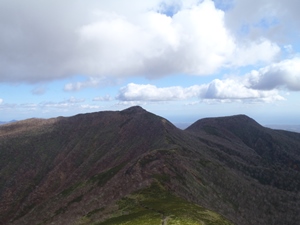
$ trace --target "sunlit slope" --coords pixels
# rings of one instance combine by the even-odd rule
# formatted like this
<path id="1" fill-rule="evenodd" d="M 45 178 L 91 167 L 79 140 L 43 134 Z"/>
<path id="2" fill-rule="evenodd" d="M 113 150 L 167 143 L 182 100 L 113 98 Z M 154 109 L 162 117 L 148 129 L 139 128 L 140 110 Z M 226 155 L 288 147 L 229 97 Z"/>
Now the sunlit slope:
<path id="1" fill-rule="evenodd" d="M 162 186 L 159 183 L 155 182 L 148 188 L 141 190 L 123 198 L 117 203 L 118 209 L 114 212 L 113 217 L 101 223 L 95 223 L 98 225 L 114 225 L 112 224 L 121 225 L 125 224 L 132 225 L 162 225 L 160 224 L 167 225 L 177 224 L 186 225 L 199 225 L 203 224 L 210 225 L 231 225 L 232 223 L 216 213 L 199 206 L 200 205 L 193 204 L 174 195 L 169 192 Z"/>

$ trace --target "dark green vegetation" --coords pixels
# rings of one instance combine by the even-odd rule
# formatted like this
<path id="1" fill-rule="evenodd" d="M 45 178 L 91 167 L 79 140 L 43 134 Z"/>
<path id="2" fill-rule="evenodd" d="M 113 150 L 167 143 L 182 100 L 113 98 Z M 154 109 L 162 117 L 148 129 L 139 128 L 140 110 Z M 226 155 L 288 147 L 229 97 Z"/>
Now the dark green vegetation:
<path id="1" fill-rule="evenodd" d="M 104 222 L 97 224 L 100 225 L 125 224 L 135 224 L 139 225 L 148 224 L 156 225 L 167 224 L 196 225 L 200 224 L 215 225 L 231 225 L 231 223 L 217 214 L 195 204 L 190 203 L 176 196 L 165 190 L 166 189 L 157 182 L 154 182 L 150 187 L 143 189 L 123 198 L 117 202 L 118 209 L 112 218 Z"/>
<path id="2" fill-rule="evenodd" d="M 246 116 L 242 115 L 229 117 L 204 119 L 198 121 L 185 130 L 178 129 L 165 119 L 150 113 L 139 107 L 134 107 L 118 112 L 103 112 L 80 115 L 67 118 L 61 117 L 49 120 L 31 119 L 0 126 L 0 224 L 24 225 L 35 224 L 92 224 L 96 225 L 115 224 L 160 224 L 164 225 L 177 224 L 282 224 L 297 225 L 300 219 L 300 134 L 265 128 Z"/>

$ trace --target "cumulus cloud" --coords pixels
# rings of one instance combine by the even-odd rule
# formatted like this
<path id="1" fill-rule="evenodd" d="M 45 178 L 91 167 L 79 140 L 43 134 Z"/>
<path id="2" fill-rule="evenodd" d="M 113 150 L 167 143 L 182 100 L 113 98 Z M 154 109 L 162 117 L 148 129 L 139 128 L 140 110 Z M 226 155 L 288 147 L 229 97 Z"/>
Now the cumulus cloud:
<path id="1" fill-rule="evenodd" d="M 224 19 L 225 13 L 217 9 L 212 1 L 206 0 L 200 4 L 191 6 L 187 8 L 182 8 L 171 17 L 155 11 L 150 11 L 139 16 L 138 20 L 132 21 L 118 15 L 109 15 L 105 14 L 105 20 L 101 19 L 95 22 L 82 27 L 79 29 L 80 43 L 84 48 L 87 53 L 83 61 L 84 70 L 90 74 L 110 74 L 119 76 L 142 75 L 152 77 L 175 73 L 183 73 L 199 75 L 212 74 L 224 66 L 229 64 L 234 65 L 250 65 L 261 61 L 268 62 L 272 60 L 278 53 L 280 49 L 276 44 L 266 39 L 254 41 L 246 44 L 242 42 L 238 42 L 230 33 L 225 26 Z M 96 61 L 93 59 L 100 59 Z"/>
<path id="2" fill-rule="evenodd" d="M 258 70 L 254 70 L 243 76 L 234 76 L 222 80 L 216 79 L 209 83 L 200 85 L 196 85 L 185 88 L 179 86 L 171 87 L 166 87 L 160 88 L 153 85 L 144 85 L 131 83 L 120 89 L 117 99 L 121 101 L 165 101 L 188 100 L 195 98 L 208 103 L 217 101 L 222 103 L 235 101 L 246 102 L 264 102 L 269 103 L 286 99 L 280 94 L 280 90 L 300 91 L 300 59 L 298 56 L 293 58 L 281 61 L 262 68 Z"/>
<path id="3" fill-rule="evenodd" d="M 201 5 L 188 9 L 183 9 L 177 12 L 172 18 L 154 11 L 141 14 L 138 21 L 130 21 L 120 16 L 114 14 L 104 20 L 100 20 L 82 27 L 79 31 L 80 43 L 85 49 L 87 53 L 85 56 L 83 66 L 90 74 L 105 73 L 123 76 L 142 74 L 148 76 L 158 76 L 173 73 L 180 72 L 196 74 L 209 74 L 214 72 L 224 64 L 227 56 L 231 54 L 234 48 L 234 42 L 231 36 L 228 34 L 223 22 L 224 13 L 216 9 L 211 1 L 204 1 Z"/>
<path id="4" fill-rule="evenodd" d="M 272 102 L 285 99 L 281 96 L 277 90 L 273 90 L 267 91 L 257 90 L 247 87 L 244 83 L 239 81 L 240 80 L 228 79 L 222 80 L 216 79 L 209 84 L 207 89 L 204 95 L 198 96 L 203 99 L 209 99 L 233 101 L 238 100 L 256 102 L 256 101 L 267 102 Z"/>
<path id="5" fill-rule="evenodd" d="M 0 104 L 2 104 L 3 100 L 3 99 L 0 98 Z"/>
<path id="6" fill-rule="evenodd" d="M 147 85 L 130 83 L 126 86 L 120 89 L 120 93 L 117 97 L 118 100 L 125 101 L 164 101 L 183 100 L 189 98 L 196 97 L 201 93 L 204 88 L 204 86 L 197 86 L 197 85 L 186 88 L 183 88 L 178 86 L 162 88 L 159 88 L 154 85 L 147 84 Z"/>
<path id="7" fill-rule="evenodd" d="M 253 65 L 257 63 L 258 62 L 272 62 L 273 58 L 279 55 L 280 51 L 281 51 L 279 46 L 269 40 L 265 39 L 259 39 L 259 40 L 252 42 L 241 43 L 239 49 L 238 47 L 233 55 L 233 57 L 236 59 L 231 61 L 234 66 L 240 66 Z"/>
<path id="8" fill-rule="evenodd" d="M 183 73 L 201 75 L 214 73 L 224 66 L 233 65 L 250 65 L 260 62 L 270 62 L 279 52 L 278 46 L 269 39 L 255 39 L 246 44 L 238 40 L 227 28 L 225 22 L 225 12 L 216 8 L 212 0 L 194 1 L 167 0 L 163 1 L 148 1 L 137 2 L 132 0 L 124 2 L 119 0 L 109 1 L 100 1 L 92 0 L 88 2 L 80 0 L 76 1 L 65 0 L 61 2 L 29 0 L 25 2 L 20 0 L 12 1 L 5 0 L 0 2 L 0 28 L 1 32 L 0 43 L 0 82 L 39 82 L 73 76 L 79 74 L 94 78 L 108 77 L 112 79 L 133 76 L 146 76 L 150 78 L 177 73 Z M 98 85 L 96 81 L 90 80 L 82 83 L 67 84 L 64 90 L 79 90 L 83 88 Z M 177 9 L 169 13 L 172 8 Z M 255 56 L 254 52 L 259 53 Z"/>
<path id="9" fill-rule="evenodd" d="M 285 99 L 279 94 L 278 90 L 257 90 L 247 87 L 246 84 L 239 79 L 228 79 L 222 80 L 216 79 L 208 84 L 196 85 L 189 87 L 185 88 L 177 86 L 171 87 L 159 88 L 153 85 L 142 85 L 131 83 L 124 87 L 120 89 L 119 94 L 117 97 L 118 100 L 127 102 L 134 101 L 141 101 L 139 102 L 148 101 L 166 101 L 187 100 L 195 98 L 208 102 L 214 101 L 225 102 L 243 101 L 244 102 L 266 102 L 268 103 Z"/>
<path id="10" fill-rule="evenodd" d="M 272 64 L 259 70 L 255 70 L 245 76 L 245 79 L 248 84 L 247 85 L 251 88 L 259 90 L 270 90 L 279 88 L 283 88 L 287 89 L 291 91 L 300 91 L 300 60 L 299 56 L 294 58 L 285 60 L 278 63 Z"/>

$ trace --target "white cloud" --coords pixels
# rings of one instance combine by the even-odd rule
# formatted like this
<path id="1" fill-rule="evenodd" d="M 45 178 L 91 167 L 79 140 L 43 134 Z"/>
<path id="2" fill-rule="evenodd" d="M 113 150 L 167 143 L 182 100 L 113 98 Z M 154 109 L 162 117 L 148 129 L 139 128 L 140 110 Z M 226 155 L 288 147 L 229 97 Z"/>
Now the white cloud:
<path id="1" fill-rule="evenodd" d="M 73 103 L 80 103 L 85 101 L 85 99 L 79 99 L 72 96 L 73 97 L 71 97 L 67 100 L 64 102 Z"/>
<path id="2" fill-rule="evenodd" d="M 109 95 L 104 95 L 106 96 L 101 96 L 93 98 L 93 101 L 110 101 L 114 99 Z"/>
<path id="3" fill-rule="evenodd" d="M 148 85 L 142 85 L 131 83 L 126 86 L 120 89 L 120 93 L 117 97 L 118 100 L 125 101 L 166 101 L 183 100 L 189 98 L 197 97 L 204 87 L 195 85 L 187 88 L 183 88 L 178 86 L 173 87 L 159 88 L 154 85 L 146 84 Z"/>
<path id="4" fill-rule="evenodd" d="M 281 88 L 285 88 L 292 91 L 300 91 L 300 57 L 294 57 L 296 58 L 289 59 L 276 63 L 270 65 L 259 70 L 255 70 L 248 74 L 245 78 L 248 86 L 254 89 L 263 90 L 269 90 Z"/>
<path id="5" fill-rule="evenodd" d="M 84 104 L 79 106 L 81 107 L 79 108 L 92 110 L 97 110 L 101 109 L 101 106 L 98 105 Z"/>
<path id="6" fill-rule="evenodd" d="M 65 112 L 70 112 L 72 116 L 74 113 L 78 113 L 82 111 L 82 110 L 85 112 L 89 111 L 93 111 L 98 110 L 102 108 L 100 105 L 94 104 L 88 104 L 90 103 L 83 104 L 85 101 L 85 99 L 78 99 L 74 97 L 72 97 L 68 99 L 63 101 L 57 102 L 42 102 L 38 104 L 37 105 L 37 110 L 50 111 L 56 112 L 56 113 L 60 111 Z"/>
<path id="7" fill-rule="evenodd" d="M 138 106 L 145 105 L 148 103 L 144 101 L 120 101 L 115 105 L 118 106 L 123 106 L 127 107 L 134 106 L 140 105 Z"/>
<path id="8" fill-rule="evenodd" d="M 159 88 L 153 85 L 144 85 L 131 83 L 120 89 L 117 99 L 121 101 L 164 101 L 189 100 L 197 97 L 203 102 L 209 103 L 218 101 L 223 103 L 235 101 L 244 102 L 264 102 L 269 103 L 286 99 L 278 93 L 282 89 L 287 89 L 291 91 L 300 91 L 300 57 L 294 57 L 294 58 L 281 61 L 262 68 L 258 70 L 254 70 L 250 73 L 240 77 L 238 76 L 232 77 L 222 80 L 216 79 L 207 84 L 197 85 L 185 88 L 179 86 Z"/>
<path id="9" fill-rule="evenodd" d="M 182 1 L 178 0 L 158 1 L 143 1 L 137 2 L 132 0 L 124 2 L 119 0 L 107 1 L 100 1 L 92 0 L 88 2 L 80 0 L 76 1 L 67 0 L 58 2 L 30 0 L 25 2 L 20 0 L 12 1 L 5 0 L 0 2 L 0 28 L 1 32 L 0 43 L 0 82 L 38 82 L 73 76 L 79 74 L 90 77 L 89 81 L 67 84 L 64 89 L 68 91 L 79 90 L 86 87 L 93 87 L 99 84 L 95 79 L 106 77 L 113 79 L 131 76 L 146 76 L 150 78 L 177 73 L 183 73 L 201 75 L 214 73 L 224 66 L 233 65 L 248 65 L 271 61 L 279 51 L 278 45 L 267 39 L 255 39 L 244 44 L 235 37 L 227 28 L 225 24 L 225 12 L 215 8 L 213 1 L 209 0 L 200 1 Z M 164 2 L 167 7 L 174 5 L 178 8 L 171 17 L 164 14 L 160 10 Z M 260 53 L 255 55 L 254 51 Z"/>
<path id="10" fill-rule="evenodd" d="M 2 104 L 3 100 L 3 99 L 0 98 L 0 104 Z"/>
<path id="11" fill-rule="evenodd" d="M 64 86 L 64 91 L 78 91 L 84 88 L 93 87 L 98 87 L 101 82 L 101 80 L 99 79 L 94 79 L 92 78 L 86 81 L 81 82 L 69 83 Z"/>
<path id="12" fill-rule="evenodd" d="M 121 16 L 113 14 L 111 15 L 105 14 L 105 20 L 101 19 L 93 23 L 87 25 L 80 28 L 79 32 L 80 38 L 80 46 L 86 51 L 82 51 L 85 56 L 81 64 L 77 63 L 79 71 L 85 71 L 91 75 L 108 74 L 119 76 L 144 75 L 150 77 L 155 77 L 168 74 L 177 73 L 184 73 L 200 75 L 211 74 L 215 72 L 225 65 L 246 65 L 255 64 L 258 62 L 269 62 L 278 54 L 280 50 L 278 46 L 266 39 L 260 39 L 246 44 L 237 42 L 224 25 L 224 12 L 220 10 L 216 9 L 212 1 L 206 0 L 200 4 L 187 8 L 183 8 L 171 17 L 153 11 L 142 14 L 140 14 L 137 21 L 130 21 Z"/>
<path id="13" fill-rule="evenodd" d="M 32 103 L 22 103 L 24 104 L 20 104 L 20 108 L 21 108 L 26 111 L 33 111 L 37 110 L 38 106 L 38 104 Z"/>
<path id="14" fill-rule="evenodd" d="M 259 101 L 264 102 L 272 102 L 280 100 L 284 100 L 277 90 L 264 91 L 258 90 L 253 89 L 248 87 L 242 82 L 238 79 L 236 80 L 232 79 L 220 80 L 216 79 L 210 83 L 206 91 L 205 95 L 200 96 L 201 98 L 206 99 L 225 100 L 230 101 L 241 100 L 245 102 L 255 102 Z"/>
<path id="15" fill-rule="evenodd" d="M 238 47 L 233 55 L 234 59 L 232 60 L 232 64 L 236 66 L 240 66 L 253 65 L 259 62 L 272 62 L 276 56 L 278 56 L 280 52 L 280 48 L 277 44 L 273 43 L 269 40 L 265 39 L 260 39 L 255 42 L 241 43 L 239 49 Z"/>
<path id="16" fill-rule="evenodd" d="M 210 84 L 196 85 L 185 88 L 177 86 L 171 87 L 159 88 L 153 85 L 142 85 L 131 83 L 124 87 L 120 89 L 119 94 L 117 97 L 118 100 L 127 102 L 134 101 L 144 102 L 151 101 L 166 101 L 187 100 L 191 99 L 198 98 L 204 102 L 208 103 L 214 101 L 223 102 L 221 103 L 229 102 L 233 102 L 238 101 L 247 103 L 248 102 L 264 102 L 268 103 L 276 101 L 284 100 L 277 90 L 257 90 L 250 88 L 245 85 L 241 79 L 227 79 L 223 80 L 215 79 Z"/>
<path id="17" fill-rule="evenodd" d="M 116 78 L 113 80 L 106 76 L 102 76 L 104 77 L 91 77 L 84 81 L 81 81 L 70 83 L 65 84 L 64 89 L 64 91 L 68 92 L 72 92 L 79 91 L 86 88 L 96 88 L 106 86 L 104 87 L 111 86 L 115 85 L 119 83 L 121 79 Z"/>
<path id="18" fill-rule="evenodd" d="M 66 109 L 72 109 L 74 107 L 78 107 L 79 103 L 81 103 L 85 102 L 85 99 L 79 99 L 72 96 L 72 97 L 63 101 L 57 102 L 48 101 L 39 103 L 38 106 L 40 108 L 45 108 L 43 109 L 51 108 Z"/>
<path id="19" fill-rule="evenodd" d="M 21 114 L 25 118 L 34 117 L 44 117 L 44 115 L 49 115 L 46 117 L 61 116 L 64 114 L 68 116 L 76 114 L 82 112 L 93 112 L 99 110 L 104 107 L 98 104 L 94 104 L 86 103 L 85 99 L 79 98 L 71 97 L 62 101 L 46 101 L 38 103 L 29 103 L 31 102 L 17 104 L 13 104 L 7 103 L 3 104 L 2 105 L 0 101 L 0 110 L 8 115 L 16 116 L 17 111 L 19 118 Z M 14 119 L 19 119 L 17 118 L 11 118 Z"/>

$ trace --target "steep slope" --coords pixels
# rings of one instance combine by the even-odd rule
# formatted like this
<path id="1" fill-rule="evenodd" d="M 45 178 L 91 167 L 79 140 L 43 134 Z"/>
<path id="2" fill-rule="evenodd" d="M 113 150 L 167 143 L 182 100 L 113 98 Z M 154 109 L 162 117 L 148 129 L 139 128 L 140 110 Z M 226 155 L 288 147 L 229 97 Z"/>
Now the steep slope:
<path id="1" fill-rule="evenodd" d="M 300 135 L 297 133 L 270 129 L 262 126 L 249 117 L 242 115 L 228 117 L 215 118 L 199 120 L 186 129 L 187 131 L 191 131 L 216 143 L 221 143 L 234 151 L 241 159 L 252 161 L 254 163 L 273 171 L 267 171 L 263 172 L 251 171 L 253 172 L 252 176 L 257 179 L 262 183 L 274 186 L 278 188 L 290 191 L 300 191 L 300 182 L 293 182 L 294 179 L 299 180 L 300 162 L 300 145 Z M 243 146 L 241 151 L 238 146 Z M 281 172 L 287 172 L 287 174 L 281 174 Z M 285 177 L 284 181 L 279 178 Z M 257 158 L 254 162 L 254 158 Z M 287 178 L 290 178 L 289 182 Z"/>
<path id="2" fill-rule="evenodd" d="M 166 163 L 165 158 L 175 157 L 173 153 L 175 146 L 170 139 L 170 134 L 180 136 L 180 131 L 166 120 L 148 112 L 139 107 L 134 107 L 118 112 L 103 112 L 80 115 L 68 118 L 62 117 L 48 120 L 34 119 L 27 120 L 0 127 L 0 171 L 1 175 L 0 186 L 0 217 L 1 224 L 70 224 L 99 222 L 109 218 L 118 207 L 117 202 L 127 195 L 149 187 L 154 181 L 158 182 L 165 177 L 169 177 L 170 167 Z"/>
<path id="3" fill-rule="evenodd" d="M 0 132 L 1 142 L 1 178 L 0 182 L 1 204 L 1 216 L 0 221 L 6 221 L 6 218 L 20 218 L 37 205 L 82 180 L 89 179 L 100 179 L 99 174 L 104 173 L 109 169 L 113 168 L 115 174 L 119 170 L 129 161 L 142 154 L 152 148 L 163 145 L 163 126 L 160 118 L 146 112 L 140 108 L 136 107 L 119 112 L 103 112 L 86 115 L 79 115 L 69 118 L 60 118 L 48 120 L 33 119 L 2 126 Z M 104 178 L 103 184 L 109 178 Z"/>
<path id="4" fill-rule="evenodd" d="M 0 223 L 17 225 L 36 224 L 176 224 L 232 224 L 231 221 L 236 224 L 298 224 L 300 207 L 299 184 L 299 158 L 300 134 L 273 130 L 262 127 L 253 120 L 243 115 L 199 120 L 184 131 L 177 128 L 165 119 L 148 112 L 140 107 L 132 107 L 122 111 L 110 111 L 79 115 L 67 118 L 60 117 L 48 120 L 32 119 L 0 126 Z"/>
<path id="5" fill-rule="evenodd" d="M 196 122 L 185 130 L 191 132 L 204 142 L 211 147 L 212 153 L 217 158 L 222 161 L 225 168 L 229 168 L 234 173 L 238 174 L 238 182 L 229 183 L 225 182 L 221 190 L 217 187 L 223 194 L 227 193 L 227 198 L 231 200 L 238 211 L 242 209 L 245 213 L 244 216 L 249 221 L 248 224 L 255 224 L 252 217 L 256 215 L 258 224 L 297 224 L 299 220 L 300 204 L 300 198 L 299 194 L 300 186 L 300 135 L 296 133 L 266 128 L 260 125 L 252 119 L 244 115 L 239 115 L 230 117 L 210 118 L 203 119 Z M 232 185 L 238 185 L 233 188 Z"/>

